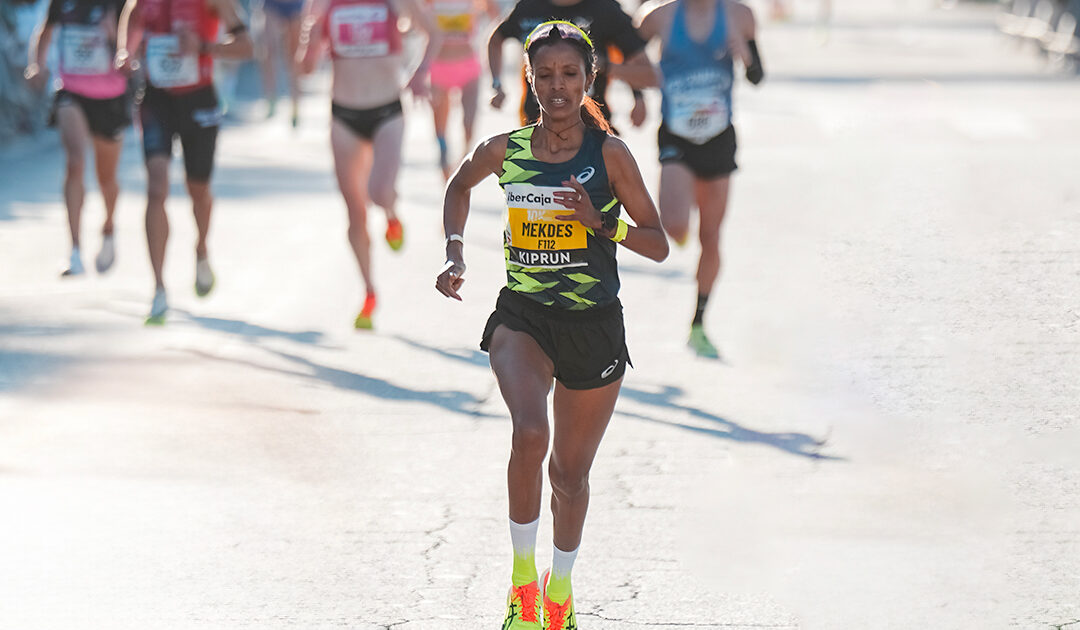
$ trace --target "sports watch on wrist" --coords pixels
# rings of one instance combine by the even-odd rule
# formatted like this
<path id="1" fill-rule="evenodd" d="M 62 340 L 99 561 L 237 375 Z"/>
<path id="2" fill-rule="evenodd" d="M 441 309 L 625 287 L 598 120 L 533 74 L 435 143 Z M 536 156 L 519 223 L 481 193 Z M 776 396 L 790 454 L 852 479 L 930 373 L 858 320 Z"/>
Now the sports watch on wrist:
<path id="1" fill-rule="evenodd" d="M 609 235 L 613 235 L 616 231 L 618 227 L 618 218 L 609 212 L 601 212 L 601 227 L 604 232 Z"/>

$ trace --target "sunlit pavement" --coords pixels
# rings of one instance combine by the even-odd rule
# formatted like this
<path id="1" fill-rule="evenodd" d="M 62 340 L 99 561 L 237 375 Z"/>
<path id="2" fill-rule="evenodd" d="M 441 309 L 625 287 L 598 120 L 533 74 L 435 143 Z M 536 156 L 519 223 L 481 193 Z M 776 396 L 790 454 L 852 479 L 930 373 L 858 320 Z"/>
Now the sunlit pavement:
<path id="1" fill-rule="evenodd" d="M 581 628 L 1051 628 L 1080 623 L 1080 517 L 1077 414 L 1080 405 L 1080 85 L 994 33 L 992 7 L 965 5 L 948 12 L 912 3 L 838 3 L 831 30 L 814 25 L 811 3 L 796 3 L 792 21 L 762 24 L 761 43 L 770 75 L 760 90 L 738 85 L 739 170 L 724 233 L 724 274 L 706 323 L 726 360 L 697 360 L 684 346 L 694 302 L 695 247 L 678 250 L 661 266 L 623 251 L 620 257 L 633 365 L 592 475 L 592 504 L 574 580 Z M 477 188 L 465 237 L 468 272 L 463 304 L 444 299 L 432 287 L 442 259 L 441 178 L 427 109 L 410 107 L 405 165 L 398 185 L 407 246 L 395 254 L 377 237 L 374 256 L 380 303 L 373 334 L 350 329 L 362 297 L 327 147 L 328 99 L 316 80 L 295 133 L 284 116 L 227 127 L 220 137 L 211 254 L 219 284 L 206 300 L 194 296 L 194 227 L 175 159 L 166 275 L 172 309 L 165 327 L 143 327 L 153 289 L 143 233 L 144 175 L 134 133 L 125 146 L 115 268 L 106 276 L 58 280 L 68 243 L 58 181 L 63 161 L 54 136 L 0 152 L 0 629 L 170 628 L 495 628 L 501 621 L 510 565 L 504 478 L 511 427 L 478 341 L 502 279 L 500 196 L 493 179 Z M 642 131 L 617 118 L 650 186 L 657 183 L 655 114 Z M 92 185 L 84 220 L 84 260 L 91 269 L 103 209 Z M 484 110 L 479 138 L 512 127 L 513 113 Z M 549 558 L 550 514 L 542 515 L 540 563 Z M 371 232 L 380 237 L 386 220 L 373 208 Z"/>

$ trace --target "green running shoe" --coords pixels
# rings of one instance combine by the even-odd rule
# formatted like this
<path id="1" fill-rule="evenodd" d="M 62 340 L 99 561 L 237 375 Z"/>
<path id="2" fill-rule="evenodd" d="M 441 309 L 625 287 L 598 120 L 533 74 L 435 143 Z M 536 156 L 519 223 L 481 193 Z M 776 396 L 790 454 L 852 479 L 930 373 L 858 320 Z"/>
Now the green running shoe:
<path id="1" fill-rule="evenodd" d="M 699 324 L 695 324 L 691 326 L 691 330 L 688 342 L 688 346 L 699 356 L 704 358 L 719 359 L 719 353 L 717 349 L 706 336 L 703 325 Z"/>
<path id="2" fill-rule="evenodd" d="M 563 604 L 558 604 L 547 597 L 546 589 L 550 575 L 550 569 L 542 575 L 542 582 L 544 586 L 543 603 L 543 630 L 578 630 L 573 602 L 573 595 L 569 596 Z"/>
<path id="3" fill-rule="evenodd" d="M 507 611 L 501 630 L 542 630 L 542 614 L 538 583 L 534 581 L 522 586 L 512 586 L 508 594 L 507 603 Z"/>

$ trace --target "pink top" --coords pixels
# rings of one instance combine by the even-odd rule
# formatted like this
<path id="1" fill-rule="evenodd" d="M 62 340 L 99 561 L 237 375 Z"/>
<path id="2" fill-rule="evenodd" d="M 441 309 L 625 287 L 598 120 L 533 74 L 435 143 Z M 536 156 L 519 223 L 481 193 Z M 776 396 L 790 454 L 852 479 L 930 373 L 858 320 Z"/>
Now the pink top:
<path id="1" fill-rule="evenodd" d="M 127 90 L 127 78 L 113 67 L 115 44 L 109 40 L 109 34 L 105 20 L 116 20 L 121 3 L 111 0 L 53 0 L 49 8 L 48 23 L 57 25 L 56 34 L 60 60 L 59 74 L 64 90 L 93 99 L 111 99 L 121 95 Z"/>

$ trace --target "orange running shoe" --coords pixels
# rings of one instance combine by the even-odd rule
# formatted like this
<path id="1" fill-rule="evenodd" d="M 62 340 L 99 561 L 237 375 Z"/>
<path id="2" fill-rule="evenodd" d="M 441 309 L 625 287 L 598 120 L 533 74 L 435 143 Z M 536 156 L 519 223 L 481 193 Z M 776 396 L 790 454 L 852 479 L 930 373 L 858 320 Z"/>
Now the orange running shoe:
<path id="1" fill-rule="evenodd" d="M 374 293 L 367 293 L 365 299 L 361 312 L 357 316 L 353 325 L 357 329 L 369 330 L 373 328 L 373 323 L 372 316 L 376 306 L 376 297 Z"/>
<path id="2" fill-rule="evenodd" d="M 546 570 L 541 578 L 544 589 L 543 598 L 543 630 L 578 630 L 573 603 L 573 596 L 568 597 L 564 603 L 560 604 L 554 602 L 547 597 L 547 586 L 550 575 L 550 570 Z"/>
<path id="3" fill-rule="evenodd" d="M 501 630 L 542 630 L 542 615 L 538 583 L 534 581 L 522 586 L 512 586 L 508 594 L 507 611 Z"/>
<path id="4" fill-rule="evenodd" d="M 397 251 L 401 249 L 403 245 L 403 227 L 401 221 L 395 218 L 388 221 L 385 237 L 387 242 L 392 250 Z"/>

